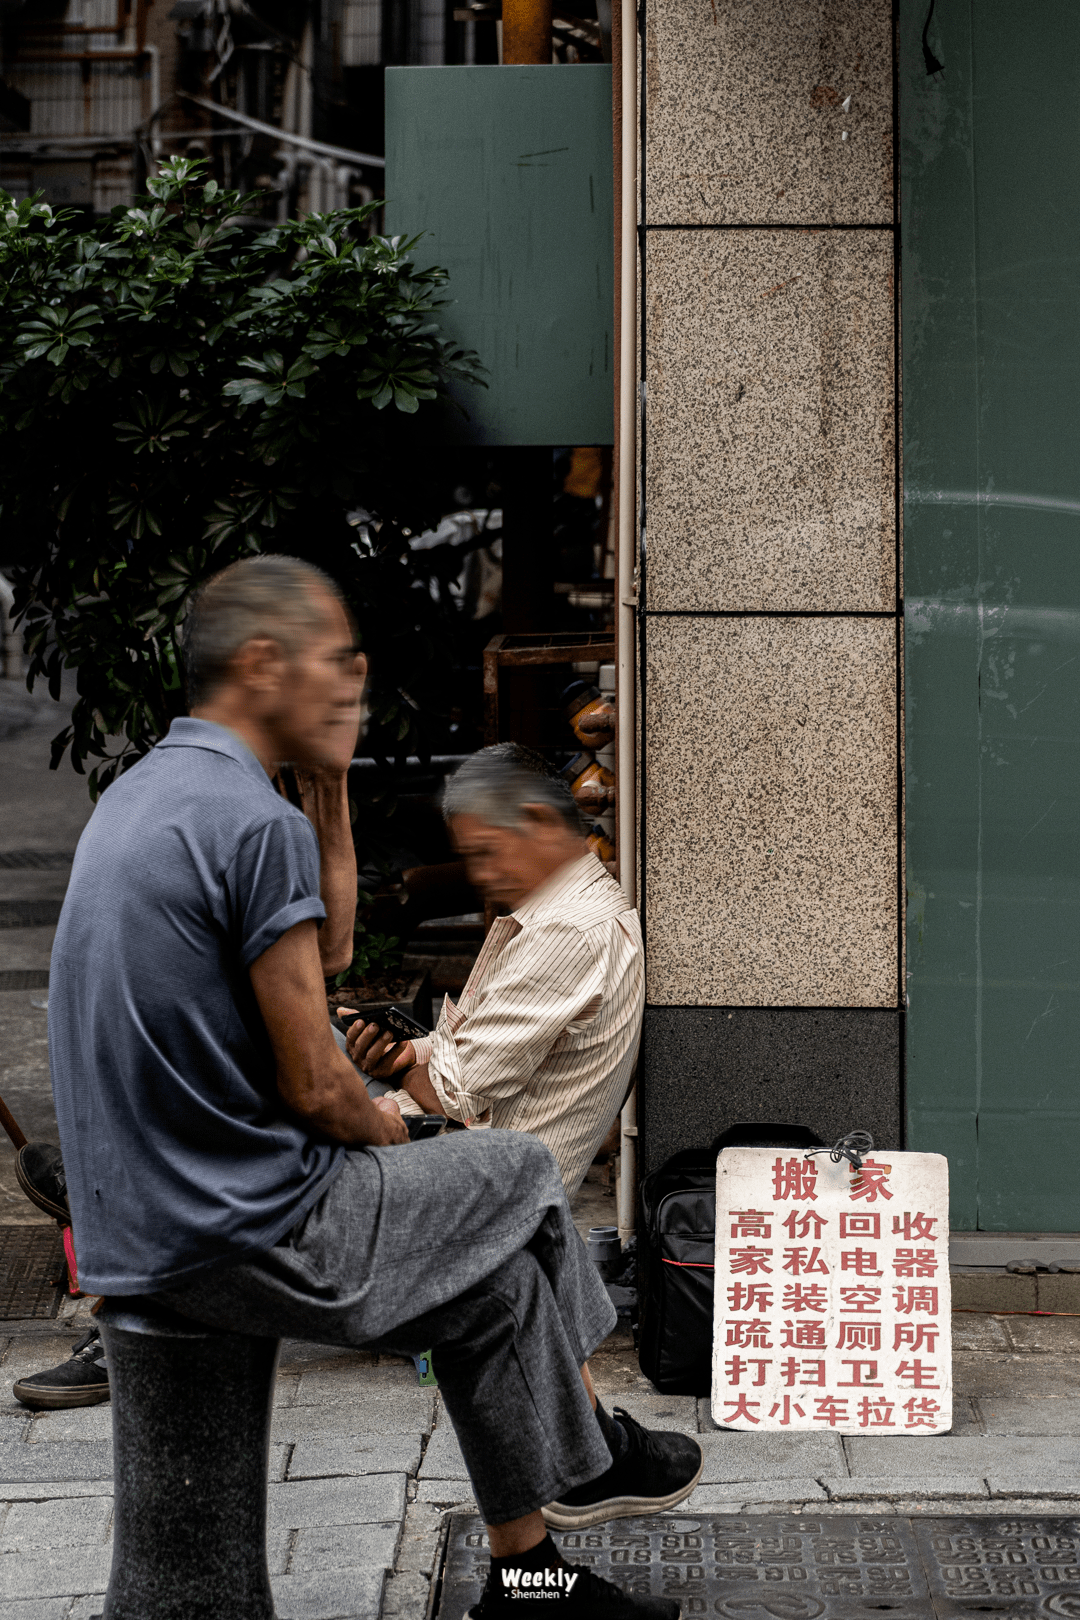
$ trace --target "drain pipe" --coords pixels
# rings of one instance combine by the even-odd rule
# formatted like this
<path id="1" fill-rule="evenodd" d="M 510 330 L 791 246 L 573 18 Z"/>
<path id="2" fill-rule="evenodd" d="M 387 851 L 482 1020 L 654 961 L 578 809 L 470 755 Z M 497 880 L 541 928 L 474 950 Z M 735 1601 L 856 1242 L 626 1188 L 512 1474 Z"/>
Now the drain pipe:
<path id="1" fill-rule="evenodd" d="M 631 903 L 636 903 L 636 621 L 637 602 L 636 485 L 637 145 L 637 34 L 635 0 L 616 0 L 620 30 L 618 61 L 621 96 L 619 133 L 620 193 L 619 248 L 619 451 L 617 559 L 616 563 L 618 868 L 621 886 Z M 637 1124 L 636 1093 L 633 1089 L 621 1113 L 618 1200 L 619 1237 L 624 1243 L 635 1230 L 637 1167 Z"/>

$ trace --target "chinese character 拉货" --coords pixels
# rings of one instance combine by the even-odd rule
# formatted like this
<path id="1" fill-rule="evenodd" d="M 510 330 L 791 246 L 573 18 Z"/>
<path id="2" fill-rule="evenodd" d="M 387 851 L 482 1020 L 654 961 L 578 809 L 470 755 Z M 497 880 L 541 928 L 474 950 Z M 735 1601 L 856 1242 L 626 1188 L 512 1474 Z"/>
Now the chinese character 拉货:
<path id="1" fill-rule="evenodd" d="M 727 1320 L 726 1342 L 727 1346 L 742 1347 L 773 1348 L 768 1339 L 771 1324 L 759 1318 L 753 1318 L 748 1320 Z"/>
<path id="2" fill-rule="evenodd" d="M 797 1383 L 804 1386 L 815 1385 L 824 1386 L 826 1382 L 826 1364 L 824 1360 L 818 1361 L 808 1359 L 800 1361 L 792 1356 L 780 1364 L 780 1370 L 788 1389 Z"/>
<path id="3" fill-rule="evenodd" d="M 852 1377 L 848 1380 L 838 1380 L 839 1387 L 882 1387 L 878 1375 L 878 1364 L 876 1360 L 850 1360 L 842 1358 L 842 1364 L 852 1369 Z M 868 1369 L 866 1376 L 862 1375 L 861 1369 Z"/>
<path id="4" fill-rule="evenodd" d="M 776 1417 L 777 1413 L 781 1413 L 779 1420 L 780 1426 L 788 1426 L 791 1422 L 791 1414 L 793 1410 L 799 1417 L 806 1417 L 803 1409 L 793 1399 L 790 1395 L 784 1395 L 781 1401 L 774 1405 L 769 1414 L 769 1418 Z"/>
<path id="5" fill-rule="evenodd" d="M 828 1302 L 827 1291 L 822 1284 L 794 1284 L 784 1284 L 782 1310 L 796 1313 L 805 1309 L 822 1313 L 826 1311 Z"/>
<path id="6" fill-rule="evenodd" d="M 880 1314 L 880 1305 L 881 1289 L 867 1286 L 847 1286 L 840 1289 L 842 1311 L 854 1314 Z"/>
<path id="7" fill-rule="evenodd" d="M 729 1269 L 732 1273 L 743 1272 L 753 1275 L 760 1273 L 770 1273 L 772 1269 L 770 1262 L 773 1252 L 772 1248 L 759 1248 L 751 1246 L 744 1248 L 734 1248 L 729 1251 Z"/>
<path id="8" fill-rule="evenodd" d="M 840 1236 L 842 1240 L 851 1238 L 868 1237 L 876 1240 L 880 1238 L 880 1213 L 861 1210 L 860 1212 L 841 1212 L 840 1217 Z"/>
<path id="9" fill-rule="evenodd" d="M 895 1295 L 895 1310 L 901 1314 L 910 1314 L 920 1312 L 936 1317 L 938 1313 L 938 1288 L 925 1285 L 907 1287 L 897 1285 Z"/>
<path id="10" fill-rule="evenodd" d="M 860 1403 L 858 1408 L 860 1427 L 865 1428 L 873 1426 L 895 1427 L 892 1417 L 894 1403 L 881 1398 L 873 1400 L 866 1396 Z"/>
<path id="11" fill-rule="evenodd" d="M 933 1249 L 915 1249 L 900 1247 L 895 1251 L 894 1270 L 898 1276 L 935 1276 L 937 1269 L 937 1261 Z"/>
<path id="12" fill-rule="evenodd" d="M 908 1415 L 908 1420 L 904 1427 L 911 1428 L 919 1426 L 936 1427 L 936 1417 L 940 1410 L 939 1405 L 928 1397 L 912 1398 L 904 1404 L 903 1409 Z"/>
<path id="13" fill-rule="evenodd" d="M 814 1421 L 826 1422 L 831 1426 L 847 1422 L 847 1400 L 830 1396 L 815 1398 L 817 1410 L 814 1415 Z"/>
<path id="14" fill-rule="evenodd" d="M 894 1216 L 892 1224 L 894 1235 L 902 1236 L 905 1241 L 935 1241 L 935 1235 L 932 1229 L 937 1223 L 938 1217 L 929 1217 L 920 1211 L 914 1214 L 906 1212 L 901 1216 Z"/>
<path id="15" fill-rule="evenodd" d="M 826 1349 L 825 1324 L 812 1318 L 794 1323 L 788 1319 L 783 1325 L 783 1339 L 780 1347 Z"/>
<path id="16" fill-rule="evenodd" d="M 937 1322 L 922 1324 L 910 1323 L 896 1323 L 894 1329 L 894 1351 L 907 1348 L 914 1352 L 924 1349 L 933 1354 L 940 1331 Z"/>
<path id="17" fill-rule="evenodd" d="M 897 1367 L 896 1376 L 900 1381 L 908 1383 L 914 1388 L 925 1388 L 938 1389 L 941 1385 L 931 1380 L 937 1377 L 935 1366 L 924 1364 L 919 1358 L 910 1362 L 902 1361 Z"/>
<path id="18" fill-rule="evenodd" d="M 793 1157 L 785 1161 L 778 1157 L 773 1165 L 774 1196 L 777 1200 L 792 1199 L 797 1201 L 816 1200 L 816 1189 L 817 1168 L 812 1160 L 803 1160 Z"/>
<path id="19" fill-rule="evenodd" d="M 850 1194 L 851 1200 L 864 1198 L 869 1202 L 875 1202 L 879 1194 L 886 1200 L 891 1200 L 893 1196 L 885 1184 L 893 1166 L 880 1163 L 872 1159 L 866 1159 L 858 1171 L 852 1165 Z"/>
<path id="20" fill-rule="evenodd" d="M 839 1337 L 836 1345 L 837 1349 L 858 1349 L 881 1350 L 881 1324 L 863 1320 L 852 1322 L 840 1321 L 839 1326 Z"/>
<path id="21" fill-rule="evenodd" d="M 771 1234 L 770 1213 L 752 1209 L 743 1211 L 729 1211 L 731 1222 L 731 1237 L 756 1237 L 769 1238 Z"/>
<path id="22" fill-rule="evenodd" d="M 771 1283 L 744 1283 L 739 1281 L 728 1287 L 728 1305 L 733 1312 L 750 1311 L 766 1311 L 771 1309 L 773 1297 Z"/>
<path id="23" fill-rule="evenodd" d="M 790 1240 L 811 1238 L 816 1241 L 821 1239 L 823 1229 L 827 1223 L 827 1218 L 815 1211 L 800 1211 L 792 1210 L 782 1223 L 789 1233 Z"/>
<path id="24" fill-rule="evenodd" d="M 733 1409 L 726 1413 L 724 1421 L 726 1425 L 736 1422 L 741 1417 L 756 1425 L 761 1420 L 754 1417 L 749 1409 L 750 1405 L 759 1410 L 761 1401 L 749 1401 L 746 1393 L 740 1393 L 736 1400 L 724 1403 Z"/>
<path id="25" fill-rule="evenodd" d="M 876 1251 L 857 1249 L 841 1252 L 841 1271 L 853 1271 L 856 1276 L 880 1276 L 884 1273 L 877 1267 L 877 1260 Z"/>
<path id="26" fill-rule="evenodd" d="M 813 1273 L 828 1273 L 828 1267 L 821 1255 L 821 1250 L 817 1247 L 811 1248 L 797 1247 L 784 1250 L 783 1270 L 795 1276 Z"/>

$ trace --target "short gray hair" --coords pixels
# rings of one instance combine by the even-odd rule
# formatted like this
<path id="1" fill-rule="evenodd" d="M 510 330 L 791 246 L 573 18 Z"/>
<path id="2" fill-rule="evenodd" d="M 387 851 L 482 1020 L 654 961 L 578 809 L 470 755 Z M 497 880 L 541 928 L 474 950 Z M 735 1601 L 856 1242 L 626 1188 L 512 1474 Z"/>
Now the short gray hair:
<path id="1" fill-rule="evenodd" d="M 192 708 L 202 702 L 226 679 L 230 662 L 248 640 L 267 636 L 279 642 L 290 657 L 295 656 L 309 636 L 323 626 L 324 619 L 316 596 L 321 589 L 340 601 L 342 595 L 333 580 L 319 569 L 299 559 L 282 555 L 262 555 L 241 560 L 215 575 L 200 588 L 188 610 L 181 638 L 188 703 Z"/>
<path id="2" fill-rule="evenodd" d="M 461 814 L 474 815 L 490 826 L 518 829 L 524 824 L 523 805 L 540 803 L 553 807 L 576 834 L 583 835 L 583 822 L 568 783 L 537 754 L 519 744 L 504 742 L 482 749 L 465 761 L 447 782 L 442 797 L 443 816 L 448 821 Z"/>

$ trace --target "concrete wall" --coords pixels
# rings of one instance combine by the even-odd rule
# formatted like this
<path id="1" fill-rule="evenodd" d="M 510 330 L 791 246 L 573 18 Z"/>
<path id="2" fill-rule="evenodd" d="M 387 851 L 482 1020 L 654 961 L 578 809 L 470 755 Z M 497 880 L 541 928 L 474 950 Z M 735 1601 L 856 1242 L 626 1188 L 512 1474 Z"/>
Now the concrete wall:
<path id="1" fill-rule="evenodd" d="M 901 1099 L 897 420 L 892 7 L 878 0 L 648 0 L 645 17 L 641 168 L 643 373 L 642 490 L 646 538 L 642 593 L 642 900 L 648 952 L 648 998 L 639 1104 L 644 1169 L 740 1120 L 807 1122 L 831 1140 L 851 1128 L 870 1128 L 881 1147 L 900 1145 Z"/>

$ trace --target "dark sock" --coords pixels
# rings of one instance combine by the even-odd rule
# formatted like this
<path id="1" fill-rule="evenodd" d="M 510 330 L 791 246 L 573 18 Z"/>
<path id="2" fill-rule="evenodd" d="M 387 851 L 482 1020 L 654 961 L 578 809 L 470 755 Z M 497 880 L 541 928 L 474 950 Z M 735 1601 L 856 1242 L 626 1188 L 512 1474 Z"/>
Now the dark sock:
<path id="1" fill-rule="evenodd" d="M 604 1439 L 612 1453 L 613 1464 L 618 1463 L 626 1451 L 628 1443 L 625 1431 L 616 1419 L 607 1412 L 597 1397 L 595 1412 L 596 1418 Z"/>
<path id="2" fill-rule="evenodd" d="M 533 1571 L 545 1568 L 554 1569 L 565 1566 L 565 1560 L 549 1533 L 534 1547 L 526 1552 L 500 1557 L 491 1556 L 491 1568 L 497 1582 L 502 1569 L 512 1567 L 526 1571 Z"/>

